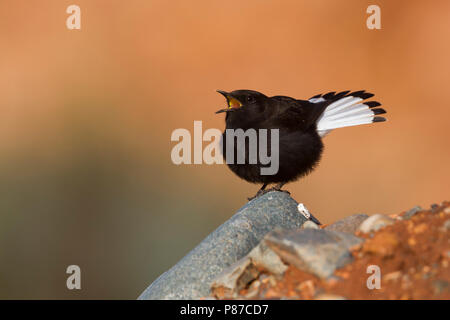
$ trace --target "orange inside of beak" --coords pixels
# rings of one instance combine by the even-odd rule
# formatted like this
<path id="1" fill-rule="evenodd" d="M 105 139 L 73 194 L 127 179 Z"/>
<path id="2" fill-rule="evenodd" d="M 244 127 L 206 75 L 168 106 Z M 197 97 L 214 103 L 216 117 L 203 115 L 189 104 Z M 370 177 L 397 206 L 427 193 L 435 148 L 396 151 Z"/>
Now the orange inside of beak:
<path id="1" fill-rule="evenodd" d="M 238 100 L 232 97 L 228 96 L 227 99 L 228 97 L 228 104 L 229 108 L 238 108 L 242 106 L 241 102 Z"/>

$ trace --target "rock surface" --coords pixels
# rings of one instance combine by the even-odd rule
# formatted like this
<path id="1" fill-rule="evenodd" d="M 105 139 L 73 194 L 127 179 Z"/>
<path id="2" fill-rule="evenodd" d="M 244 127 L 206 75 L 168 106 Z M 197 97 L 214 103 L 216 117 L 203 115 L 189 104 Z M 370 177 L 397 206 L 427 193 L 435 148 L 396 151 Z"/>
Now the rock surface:
<path id="1" fill-rule="evenodd" d="M 319 226 L 315 223 L 312 221 L 307 221 L 302 225 L 302 229 L 319 229 Z"/>
<path id="2" fill-rule="evenodd" d="M 268 193 L 249 202 L 227 221 L 214 231 L 175 265 L 160 276 L 140 295 L 139 299 L 198 299 L 209 295 L 212 281 L 225 269 L 242 258 L 258 245 L 265 235 L 276 228 L 289 229 L 299 228 L 307 219 L 297 211 L 297 202 L 286 193 L 273 191 Z"/>
<path id="3" fill-rule="evenodd" d="M 296 249 L 304 243 L 306 247 L 320 245 L 323 235 L 312 235 L 319 231 L 332 231 L 323 226 L 321 230 L 313 229 L 303 229 L 287 231 L 273 231 L 265 237 L 264 242 L 275 237 L 284 243 L 280 250 L 273 249 L 282 259 L 287 268 L 282 275 L 276 275 L 266 270 L 258 270 L 259 276 L 252 275 L 252 280 L 239 292 L 232 297 L 238 299 L 383 299 L 435 299 L 450 300 L 450 237 L 449 226 L 450 202 L 444 202 L 429 209 L 423 209 L 405 217 L 406 213 L 396 214 L 374 218 L 370 224 L 379 228 L 375 231 L 364 233 L 358 230 L 353 234 L 365 241 L 351 248 L 352 261 L 335 270 L 333 274 L 325 278 L 317 276 L 317 270 L 308 270 L 303 262 L 299 264 Z M 374 284 L 373 280 L 378 278 L 380 289 L 373 288 L 368 284 Z M 388 221 L 389 225 L 382 228 L 377 222 Z M 300 241 L 296 237 L 304 232 L 312 234 L 300 237 Z M 321 262 L 313 268 L 321 269 Z M 331 250 L 330 255 L 334 255 L 336 250 Z M 320 249 L 316 254 L 321 255 Z M 329 240 L 325 238 L 324 244 Z M 315 259 L 311 253 L 311 259 Z M 305 239 L 310 239 L 310 243 Z"/>
<path id="4" fill-rule="evenodd" d="M 214 296 L 222 299 L 227 298 L 233 298 L 237 297 L 238 292 L 243 289 L 252 281 L 258 277 L 259 273 L 256 266 L 252 262 L 252 260 L 248 257 L 244 257 L 233 264 L 227 268 L 221 273 L 218 276 L 211 285 L 211 291 L 214 292 Z"/>
<path id="5" fill-rule="evenodd" d="M 216 297 L 221 298 L 235 298 L 240 290 L 244 289 L 247 286 L 260 275 L 260 270 L 262 269 L 267 271 L 274 275 L 279 276 L 283 274 L 286 271 L 287 267 L 276 253 L 267 246 L 263 240 L 259 245 L 252 250 L 249 254 L 224 270 L 213 282 L 211 286 L 211 290 Z"/>
<path id="6" fill-rule="evenodd" d="M 249 202 L 227 221 L 213 232 L 174 266 L 153 282 L 138 299 L 362 299 L 420 299 L 427 298 L 450 299 L 450 244 L 449 240 L 450 220 L 450 202 L 444 202 L 440 205 L 433 205 L 429 211 L 416 207 L 401 214 L 383 215 L 377 214 L 369 217 L 364 214 L 353 215 L 329 225 L 318 225 L 317 221 L 303 204 L 298 204 L 285 192 L 270 192 Z M 385 290 L 369 290 L 368 285 L 368 266 L 377 267 L 382 271 L 381 285 Z"/>
<path id="7" fill-rule="evenodd" d="M 364 233 L 368 233 L 370 232 L 377 231 L 382 228 L 389 225 L 394 224 L 395 220 L 387 216 L 379 214 L 375 214 L 362 222 L 358 229 L 360 231 Z"/>
<path id="8" fill-rule="evenodd" d="M 240 291 L 247 288 L 244 298 L 251 298 L 260 285 L 259 276 L 265 273 L 272 275 L 266 279 L 275 281 L 275 277 L 281 277 L 288 268 L 284 261 L 306 271 L 323 278 L 330 276 L 337 268 L 341 267 L 352 260 L 349 249 L 354 246 L 360 244 L 363 240 L 352 235 L 336 231 L 325 230 L 310 227 L 305 229 L 303 227 L 292 230 L 275 230 L 267 234 L 257 247 L 256 247 L 246 256 L 231 266 L 227 268 L 216 278 L 211 287 L 211 291 L 214 297 L 221 299 L 228 299 L 237 298 Z M 312 221 L 308 221 L 303 224 L 311 223 L 315 225 Z"/>
<path id="9" fill-rule="evenodd" d="M 418 213 L 423 210 L 420 206 L 415 206 L 415 207 L 409 210 L 404 214 L 403 213 L 402 219 L 405 220 L 411 219 L 412 217 Z"/>
<path id="10" fill-rule="evenodd" d="M 304 271 L 310 272 L 321 278 L 326 278 L 333 274 L 336 269 L 343 266 L 353 260 L 349 249 L 354 246 L 360 244 L 363 240 L 353 235 L 337 231 L 324 230 L 320 229 L 300 229 L 302 230 L 282 231 L 276 231 L 269 234 L 265 239 L 266 244 L 271 248 L 284 260 Z"/>
<path id="11" fill-rule="evenodd" d="M 347 217 L 325 227 L 326 230 L 337 231 L 349 233 L 353 234 L 353 233 L 357 231 L 362 222 L 366 220 L 369 216 L 365 214 L 356 214 Z"/>
<path id="12" fill-rule="evenodd" d="M 269 247 L 267 245 L 264 240 L 260 244 L 251 251 L 248 255 L 254 265 L 260 268 L 262 268 L 270 272 L 275 275 L 282 275 L 286 271 L 287 267 L 276 253 Z"/>

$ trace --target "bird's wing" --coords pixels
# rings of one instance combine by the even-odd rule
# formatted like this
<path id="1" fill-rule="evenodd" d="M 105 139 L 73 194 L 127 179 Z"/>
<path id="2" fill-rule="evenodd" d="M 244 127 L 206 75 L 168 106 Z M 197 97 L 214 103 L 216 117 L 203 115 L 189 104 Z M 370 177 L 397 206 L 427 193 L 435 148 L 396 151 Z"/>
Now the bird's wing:
<path id="1" fill-rule="evenodd" d="M 305 122 L 305 116 L 310 103 L 307 101 L 297 100 L 293 98 L 284 96 L 275 96 L 270 98 L 273 102 L 271 106 L 272 110 L 269 116 L 265 119 L 267 124 L 271 124 L 269 126 L 274 128 L 279 127 L 296 129 L 300 129 Z"/>
<path id="2" fill-rule="evenodd" d="M 314 126 L 317 120 L 325 110 L 328 104 L 332 102 L 324 99 L 310 101 L 308 100 L 300 100 L 283 96 L 270 97 L 276 103 L 274 104 L 276 111 L 268 119 L 271 123 L 275 123 L 281 127 L 307 131 L 313 126 Z"/>

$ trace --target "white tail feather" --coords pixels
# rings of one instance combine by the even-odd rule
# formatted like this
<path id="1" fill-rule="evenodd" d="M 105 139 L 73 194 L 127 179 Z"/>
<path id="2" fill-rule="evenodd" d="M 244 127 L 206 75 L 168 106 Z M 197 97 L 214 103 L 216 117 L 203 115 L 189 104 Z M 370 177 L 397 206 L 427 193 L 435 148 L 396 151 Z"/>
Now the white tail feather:
<path id="1" fill-rule="evenodd" d="M 359 105 L 356 105 L 341 111 L 336 114 L 326 116 L 327 120 L 335 120 L 343 118 L 346 118 L 350 116 L 355 116 L 360 114 L 363 115 L 372 115 L 373 113 L 367 105 L 361 104 L 357 104 Z"/>
<path id="2" fill-rule="evenodd" d="M 332 110 L 336 107 L 344 103 L 349 101 L 350 100 L 354 99 L 354 97 L 350 96 L 348 96 L 334 102 L 327 107 L 327 111 L 331 111 Z"/>
<path id="3" fill-rule="evenodd" d="M 316 129 L 320 132 L 319 133 L 323 131 L 328 131 L 334 129 L 340 128 L 365 124 L 369 124 L 373 122 L 373 117 L 371 118 L 366 118 L 355 120 L 339 122 L 328 123 L 324 126 L 320 128 Z"/>
<path id="4" fill-rule="evenodd" d="M 320 136 L 324 136 L 334 129 L 338 128 L 373 123 L 376 113 L 367 105 L 360 103 L 363 99 L 358 97 L 349 96 L 341 99 L 329 105 L 325 110 L 317 122 L 317 130 Z"/>
<path id="5" fill-rule="evenodd" d="M 337 113 L 347 108 L 352 106 L 357 103 L 363 100 L 362 98 L 354 97 L 347 97 L 342 99 L 341 99 L 332 104 L 325 110 L 324 115 L 332 115 Z M 348 98 L 352 98 L 345 101 L 342 101 Z M 333 107 L 330 109 L 328 108 Z M 335 104 L 338 103 L 340 104 Z"/>

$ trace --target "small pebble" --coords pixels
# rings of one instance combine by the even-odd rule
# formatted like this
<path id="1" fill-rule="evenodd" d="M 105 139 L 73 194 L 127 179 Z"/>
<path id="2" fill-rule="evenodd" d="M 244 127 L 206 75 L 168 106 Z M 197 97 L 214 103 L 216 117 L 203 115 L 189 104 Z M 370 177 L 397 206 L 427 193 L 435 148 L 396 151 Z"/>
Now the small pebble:
<path id="1" fill-rule="evenodd" d="M 426 223 L 422 223 L 414 227 L 413 231 L 414 233 L 418 234 L 422 233 L 426 231 L 428 227 Z"/>
<path id="2" fill-rule="evenodd" d="M 317 295 L 315 298 L 315 300 L 346 300 L 348 299 L 344 297 L 339 295 L 333 294 L 324 293 Z"/>
<path id="3" fill-rule="evenodd" d="M 244 297 L 248 299 L 251 299 L 257 296 L 258 294 L 258 290 L 261 284 L 261 282 L 257 280 L 256 280 L 254 281 L 253 281 L 247 291 L 247 292 Z"/>
<path id="4" fill-rule="evenodd" d="M 315 286 L 313 281 L 311 280 L 306 280 L 298 285 L 298 290 L 307 294 L 312 295 L 310 296 L 314 295 L 315 291 Z"/>
<path id="5" fill-rule="evenodd" d="M 402 276 L 402 272 L 400 271 L 395 271 L 385 275 L 383 278 L 383 280 L 388 281 L 394 281 L 398 279 Z"/>
<path id="6" fill-rule="evenodd" d="M 411 246 L 415 246 L 417 244 L 416 240 L 412 237 L 411 236 L 408 240 L 408 245 Z"/>
<path id="7" fill-rule="evenodd" d="M 342 279 L 341 277 L 334 275 L 332 275 L 326 279 L 327 283 L 332 286 L 335 285 L 341 281 Z"/>
<path id="8" fill-rule="evenodd" d="M 375 254 L 383 256 L 393 256 L 402 240 L 398 238 L 397 234 L 392 232 L 377 235 L 371 240 L 365 242 L 362 249 L 363 252 L 368 253 Z"/>
<path id="9" fill-rule="evenodd" d="M 432 282 L 432 285 L 434 290 L 434 294 L 437 295 L 445 291 L 449 290 L 449 282 L 448 282 L 444 280 L 436 280 Z"/>
<path id="10" fill-rule="evenodd" d="M 402 217 L 403 220 L 407 220 L 414 216 L 415 215 L 419 212 L 423 210 L 420 206 L 416 206 L 405 213 Z"/>
<path id="11" fill-rule="evenodd" d="M 395 220 L 387 216 L 379 214 L 375 214 L 364 221 L 362 223 L 359 227 L 358 230 L 364 233 L 370 233 L 368 232 L 376 231 L 386 226 L 393 224 Z"/>
<path id="12" fill-rule="evenodd" d="M 313 222 L 311 221 L 306 221 L 302 226 L 303 229 L 319 229 L 319 226 Z"/>

